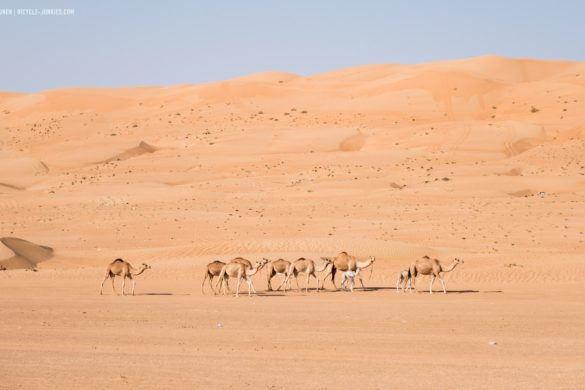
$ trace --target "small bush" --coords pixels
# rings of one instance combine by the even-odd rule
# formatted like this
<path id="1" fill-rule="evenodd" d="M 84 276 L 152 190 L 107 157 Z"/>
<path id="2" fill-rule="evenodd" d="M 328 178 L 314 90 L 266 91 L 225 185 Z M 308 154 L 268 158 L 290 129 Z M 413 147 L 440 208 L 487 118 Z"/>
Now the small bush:
<path id="1" fill-rule="evenodd" d="M 539 109 L 534 106 L 531 106 L 531 108 L 530 112 L 533 113 L 539 112 Z"/>

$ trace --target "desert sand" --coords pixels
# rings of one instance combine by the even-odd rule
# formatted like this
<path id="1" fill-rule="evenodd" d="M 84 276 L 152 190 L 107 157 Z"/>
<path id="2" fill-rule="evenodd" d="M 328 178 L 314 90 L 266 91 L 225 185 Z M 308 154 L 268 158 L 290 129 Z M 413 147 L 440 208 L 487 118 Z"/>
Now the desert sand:
<path id="1" fill-rule="evenodd" d="M 108 89 L 59 89 L 30 94 L 0 92 L 0 265 L 8 269 L 0 272 L 0 389 L 85 388 L 270 388 L 274 389 L 407 388 L 584 388 L 585 380 L 585 63 L 488 57 L 415 65 L 370 65 L 306 77 L 285 73 L 264 73 L 210 84 Z M 235 297 L 200 293 L 206 263 L 241 256 L 251 260 L 332 256 L 343 250 L 360 257 L 377 256 L 373 273 L 363 272 L 366 290 L 334 291 L 329 280 L 325 292 L 266 292 L 266 272 L 253 277 L 258 295 Z M 398 273 L 423 254 L 438 258 L 446 265 L 456 256 L 466 262 L 446 275 L 448 294 L 428 294 L 429 277 L 418 277 L 418 293 L 396 294 L 394 287 Z M 114 296 L 108 281 L 101 297 L 98 290 L 108 264 L 119 256 L 137 267 L 144 262 L 153 267 L 137 278 L 136 296 Z"/>

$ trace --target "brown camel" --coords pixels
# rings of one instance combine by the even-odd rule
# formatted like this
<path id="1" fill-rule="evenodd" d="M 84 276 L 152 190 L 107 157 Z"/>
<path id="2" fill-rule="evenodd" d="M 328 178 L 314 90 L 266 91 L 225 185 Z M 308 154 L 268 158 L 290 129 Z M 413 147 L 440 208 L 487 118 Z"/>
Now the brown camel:
<path id="1" fill-rule="evenodd" d="M 241 263 L 251 268 L 252 268 L 253 264 L 248 260 L 244 258 L 240 257 L 237 257 L 233 259 L 229 262 L 236 262 Z"/>
<path id="2" fill-rule="evenodd" d="M 298 290 L 301 290 L 298 283 L 298 274 L 304 274 L 307 276 L 306 285 L 305 291 L 308 293 L 310 277 L 313 276 L 317 281 L 317 290 L 318 292 L 319 280 L 315 273 L 318 272 L 322 272 L 331 264 L 331 260 L 324 260 L 322 264 L 316 267 L 314 260 L 303 258 L 299 258 L 292 263 L 289 267 L 286 278 L 278 289 L 284 285 L 285 287 L 285 293 L 286 291 L 286 284 L 287 282 L 290 289 L 290 279 L 292 275 L 295 280 Z"/>
<path id="3" fill-rule="evenodd" d="M 248 285 L 248 295 L 250 296 L 253 289 L 251 277 L 259 271 L 266 263 L 266 261 L 257 262 L 253 267 L 249 267 L 241 262 L 233 261 L 223 266 L 219 276 L 217 287 L 217 291 L 221 291 L 223 285 L 223 294 L 226 295 L 226 285 L 228 284 L 229 278 L 236 278 L 237 280 L 236 297 L 239 297 L 239 292 L 241 281 L 245 279 Z"/>
<path id="4" fill-rule="evenodd" d="M 324 257 L 320 258 L 326 261 L 331 261 L 333 265 L 330 271 L 324 277 L 321 286 L 323 288 L 327 276 L 331 275 L 331 280 L 336 290 L 335 277 L 337 271 L 352 271 L 356 272 L 358 268 L 362 270 L 370 266 L 372 266 L 375 261 L 375 256 L 369 256 L 367 260 L 360 260 L 354 256 L 350 256 L 347 252 L 343 251 L 334 258 Z M 365 288 L 360 272 L 355 274 L 358 277 L 363 288 Z"/>
<path id="5" fill-rule="evenodd" d="M 439 278 L 443 288 L 443 292 L 446 293 L 445 284 L 442 275 L 443 273 L 452 271 L 457 265 L 464 262 L 456 257 L 451 264 L 445 267 L 441 265 L 438 259 L 432 259 L 427 256 L 425 256 L 413 263 L 410 267 L 410 274 L 412 282 L 412 287 L 416 292 L 416 278 L 419 274 L 424 275 L 430 275 L 431 277 L 429 292 L 433 293 L 432 289 L 435 278 Z"/>
<path id="6" fill-rule="evenodd" d="M 289 271 L 292 271 L 290 262 L 283 259 L 279 259 L 270 262 L 267 269 L 267 291 L 272 291 L 271 279 L 277 275 L 281 275 L 285 276 L 285 281 L 288 276 Z M 269 262 L 269 259 L 264 258 L 265 262 Z M 278 289 L 283 286 L 282 285 Z"/>
<path id="7" fill-rule="evenodd" d="M 132 289 L 132 295 L 134 295 L 135 286 L 135 282 L 134 277 L 139 275 L 147 269 L 151 268 L 148 264 L 143 263 L 139 269 L 136 269 L 127 262 L 119 258 L 110 263 L 107 269 L 105 277 L 101 284 L 100 295 L 104 294 L 103 293 L 103 286 L 105 282 L 108 278 L 112 278 L 112 287 L 114 292 L 119 295 L 115 289 L 114 280 L 115 276 L 121 276 L 123 279 L 122 291 L 122 295 L 125 295 L 125 284 L 126 278 L 131 279 L 133 284 Z"/>
<path id="8" fill-rule="evenodd" d="M 251 269 L 253 267 L 252 263 L 248 260 L 244 258 L 240 257 L 236 257 L 229 262 L 233 262 L 240 263 Z M 256 292 L 252 279 L 250 279 L 250 283 L 249 287 L 251 287 L 253 293 L 257 293 Z M 230 291 L 229 286 L 229 279 L 226 279 L 226 283 L 228 291 L 229 292 Z M 270 260 L 264 259 L 263 259 L 262 261 L 264 266 Z"/>
<path id="9" fill-rule="evenodd" d="M 223 267 L 226 263 L 217 260 L 207 264 L 206 269 L 205 275 L 202 284 L 202 293 L 205 294 L 204 288 L 206 280 L 209 280 L 209 285 L 215 296 L 217 293 L 214 288 L 212 282 L 213 278 L 219 276 Z M 229 292 L 229 284 L 227 287 Z"/>

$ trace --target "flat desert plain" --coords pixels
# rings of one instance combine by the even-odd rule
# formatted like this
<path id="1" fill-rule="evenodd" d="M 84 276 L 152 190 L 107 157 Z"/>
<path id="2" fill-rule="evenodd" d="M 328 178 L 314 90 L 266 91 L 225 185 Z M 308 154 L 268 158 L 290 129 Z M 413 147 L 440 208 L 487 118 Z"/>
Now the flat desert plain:
<path id="1" fill-rule="evenodd" d="M 268 389 L 513 388 L 585 388 L 585 63 L 489 57 L 415 65 L 371 65 L 306 77 L 285 73 L 266 73 L 203 85 L 102 89 L 60 89 L 31 94 L 0 92 L 0 250 L 0 349 L 0 389 L 84 388 L 91 389 L 251 388 Z M 325 291 L 317 292 L 314 278 L 309 292 L 266 292 L 266 269 L 253 276 L 258 293 L 249 298 L 244 284 L 240 298 L 201 293 L 206 263 L 242 256 L 250 260 L 333 257 L 343 250 L 360 258 L 376 256 L 376 262 L 362 274 L 366 288 L 354 292 L 334 291 L 330 280 L 325 282 Z M 465 262 L 446 274 L 447 295 L 436 281 L 434 294 L 428 294 L 429 276 L 418 276 L 416 293 L 397 293 L 394 286 L 399 272 L 426 254 L 447 266 L 457 257 Z M 136 278 L 136 296 L 115 296 L 108 280 L 102 297 L 98 293 L 108 264 L 119 256 L 138 268 L 144 262 L 152 267 Z"/>

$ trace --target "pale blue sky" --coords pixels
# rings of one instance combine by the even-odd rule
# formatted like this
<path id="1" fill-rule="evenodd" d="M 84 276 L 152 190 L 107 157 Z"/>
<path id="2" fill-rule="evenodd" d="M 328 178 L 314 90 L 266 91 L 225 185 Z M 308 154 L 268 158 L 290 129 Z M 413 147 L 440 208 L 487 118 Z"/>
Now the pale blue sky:
<path id="1" fill-rule="evenodd" d="M 285 71 L 306 75 L 352 66 L 376 63 L 414 63 L 494 54 L 515 57 L 585 60 L 585 1 L 426 0 L 348 1 L 319 0 L 273 1 L 245 0 L 235 1 L 80 1 L 62 0 L 32 1 L 0 0 L 0 8 L 74 8 L 76 16 L 0 16 L 0 90 L 31 92 L 58 87 L 102 87 L 144 85 L 166 85 L 215 81 L 263 71 Z"/>

